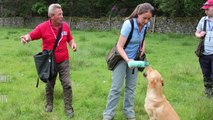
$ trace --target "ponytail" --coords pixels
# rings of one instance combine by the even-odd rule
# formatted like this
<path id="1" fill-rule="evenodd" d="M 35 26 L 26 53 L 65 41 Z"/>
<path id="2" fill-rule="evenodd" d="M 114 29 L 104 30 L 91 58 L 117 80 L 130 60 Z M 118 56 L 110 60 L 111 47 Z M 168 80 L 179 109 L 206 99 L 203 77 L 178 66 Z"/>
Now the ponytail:
<path id="1" fill-rule="evenodd" d="M 147 3 L 143 3 L 138 5 L 137 6 L 131 14 L 131 15 L 126 18 L 127 19 L 137 18 L 138 16 L 138 15 L 149 12 L 153 15 L 154 9 L 154 8 L 151 4 Z"/>

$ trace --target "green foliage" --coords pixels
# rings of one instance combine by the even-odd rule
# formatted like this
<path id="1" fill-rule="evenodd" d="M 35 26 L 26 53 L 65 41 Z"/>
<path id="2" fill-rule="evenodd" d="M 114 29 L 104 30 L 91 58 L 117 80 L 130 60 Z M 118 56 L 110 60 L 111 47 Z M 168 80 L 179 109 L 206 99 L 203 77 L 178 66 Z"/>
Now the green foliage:
<path id="1" fill-rule="evenodd" d="M 86 17 L 90 16 L 88 17 L 99 17 L 106 16 L 111 9 L 112 5 L 114 0 L 86 0 L 88 1 L 82 0 L 72 0 L 72 4 L 73 3 L 71 7 L 72 8 L 71 11 L 71 15 L 75 16 L 84 17 L 84 16 Z"/>
<path id="2" fill-rule="evenodd" d="M 203 15 L 202 14 L 202 10 L 200 10 L 200 9 L 202 5 L 203 1 L 197 0 L 174 0 L 170 1 L 166 0 L 154 0 L 154 2 L 157 8 L 157 13 L 161 13 L 162 14 L 166 16 L 178 17 L 191 16 L 195 17 Z M 162 10 L 162 13 L 161 12 Z M 197 14 L 194 14 L 195 13 Z"/>
<path id="3" fill-rule="evenodd" d="M 185 0 L 184 9 L 185 7 L 186 13 L 185 11 L 185 16 L 200 16 L 204 14 L 204 12 L 200 9 L 202 6 L 204 2 L 205 1 L 197 0 L 192 0 L 194 1 L 190 0 Z"/>
<path id="4" fill-rule="evenodd" d="M 13 1 L 15 0 L 6 0 L 8 1 L 3 1 L 3 8 L 0 12 L 1 12 L 1 16 L 5 17 L 16 16 L 21 16 L 26 17 L 39 15 L 42 16 L 46 16 L 47 14 L 47 9 L 50 4 L 59 2 L 58 3 L 62 6 L 64 14 L 64 16 L 90 17 L 94 17 L 96 18 L 101 17 L 105 17 L 110 15 L 115 16 L 121 16 L 125 17 L 130 15 L 137 5 L 146 2 L 151 3 L 154 7 L 158 16 L 166 16 L 177 17 L 194 16 L 192 17 L 202 16 L 204 13 L 200 9 L 204 1 L 198 0 L 169 0 L 171 1 L 165 0 L 31 0 L 27 1 L 19 0 Z M 117 8 L 112 11 L 113 6 Z"/>
<path id="5" fill-rule="evenodd" d="M 26 1 L 20 0 L 6 0 L 8 1 L 4 1 L 3 4 L 0 5 L 3 5 L 1 10 L 2 10 L 0 14 L 1 17 L 6 17 L 21 16 L 23 17 L 31 15 L 31 5 L 33 2 L 33 0 Z"/>
<path id="6" fill-rule="evenodd" d="M 72 0 L 58 0 L 58 2 L 61 6 L 63 10 L 63 15 L 66 16 L 70 16 L 71 14 L 71 10 L 73 5 Z"/>
<path id="7" fill-rule="evenodd" d="M 32 9 L 32 11 L 39 14 L 40 15 L 48 14 L 47 13 L 48 9 L 47 4 L 43 1 L 41 2 L 35 2 L 37 3 L 33 4 Z"/>
<path id="8" fill-rule="evenodd" d="M 19 38 L 22 35 L 31 31 L 31 29 L 13 28 L 0 28 L 1 35 L 0 38 L 1 45 L 0 50 L 0 78 L 0 115 L 2 120 L 27 120 L 31 119 L 48 120 L 64 120 L 68 119 L 64 111 L 63 93 L 61 85 L 57 78 L 54 96 L 54 109 L 52 113 L 48 113 L 44 112 L 45 100 L 44 94 L 45 84 L 40 83 L 39 88 L 35 88 L 36 80 L 37 78 L 36 71 L 32 56 L 41 50 L 41 40 L 31 42 L 25 45 L 21 45 Z M 195 37 L 189 35 L 177 34 L 159 34 L 147 33 L 146 42 L 146 49 L 147 57 L 152 67 L 157 70 L 162 74 L 164 81 L 163 91 L 165 95 L 179 115 L 182 120 L 212 120 L 213 104 L 212 100 L 204 96 L 203 89 L 203 84 L 202 75 L 197 58 L 194 53 L 194 49 L 198 41 Z M 105 55 L 117 40 L 119 31 L 80 31 L 74 30 L 72 33 L 78 46 L 78 51 L 74 53 L 69 47 L 71 70 L 71 75 L 73 90 L 73 104 L 75 112 L 74 120 L 98 120 L 102 119 L 102 112 L 104 111 L 107 100 L 107 98 L 111 85 L 111 72 L 107 70 L 105 59 Z M 143 77 L 142 73 L 139 73 L 135 99 L 135 105 L 136 119 L 141 120 L 148 120 L 148 116 L 144 109 L 144 102 L 148 81 Z M 123 110 L 124 89 L 122 90 L 119 103 L 116 110 L 115 120 L 126 120 Z M 8 76 L 6 80 L 2 81 L 2 76 L 4 75 Z"/>

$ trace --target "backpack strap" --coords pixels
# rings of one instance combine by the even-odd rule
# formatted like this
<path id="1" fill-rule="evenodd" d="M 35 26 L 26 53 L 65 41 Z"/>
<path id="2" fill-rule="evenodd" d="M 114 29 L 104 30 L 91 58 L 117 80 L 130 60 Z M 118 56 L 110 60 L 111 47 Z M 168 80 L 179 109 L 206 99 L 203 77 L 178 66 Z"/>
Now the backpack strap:
<path id="1" fill-rule="evenodd" d="M 204 19 L 203 31 L 207 31 L 206 30 L 207 19 Z M 203 42 L 203 53 L 204 51 L 205 47 L 204 43 L 206 34 L 202 37 L 201 41 Z"/>
<path id="2" fill-rule="evenodd" d="M 205 18 L 204 22 L 203 31 L 206 31 L 206 27 L 207 21 Z"/>
<path id="3" fill-rule="evenodd" d="M 132 37 L 133 32 L 134 28 L 134 23 L 133 19 L 128 20 L 130 21 L 131 25 L 131 30 L 126 42 L 124 46 L 124 50 L 126 48 L 130 41 L 130 40 Z"/>
<path id="4" fill-rule="evenodd" d="M 61 24 L 61 28 L 60 28 L 57 36 L 56 41 L 53 48 L 53 53 L 56 48 L 60 38 L 61 38 L 61 34 L 63 26 L 63 24 Z"/>

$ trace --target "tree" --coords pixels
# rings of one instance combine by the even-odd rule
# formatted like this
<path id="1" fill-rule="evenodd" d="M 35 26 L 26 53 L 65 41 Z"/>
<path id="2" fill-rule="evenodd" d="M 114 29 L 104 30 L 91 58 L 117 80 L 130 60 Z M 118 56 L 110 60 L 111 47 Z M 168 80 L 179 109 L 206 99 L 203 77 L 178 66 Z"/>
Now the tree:
<path id="1" fill-rule="evenodd" d="M 73 6 L 73 2 L 70 0 L 58 0 L 58 2 L 62 7 L 63 11 L 63 15 L 66 16 L 70 16 L 71 14 L 71 10 Z"/>
<path id="2" fill-rule="evenodd" d="M 202 5 L 204 1 L 198 0 L 26 0 L 28 1 L 20 0 L 0 0 L 1 14 L 2 17 L 21 16 L 21 17 L 38 16 L 47 16 L 47 10 L 49 5 L 53 3 L 57 3 L 61 4 L 64 14 L 64 16 L 68 16 L 89 17 L 93 17 L 95 18 L 100 17 L 107 16 L 110 14 L 116 16 L 129 16 L 134 9 L 137 5 L 146 2 L 150 3 L 154 6 L 156 13 L 156 15 L 161 16 L 177 17 L 181 17 L 190 16 L 190 17 L 201 16 L 204 14 L 202 10 L 199 9 Z"/>
<path id="3" fill-rule="evenodd" d="M 82 0 L 70 0 L 72 1 L 72 5 L 71 14 L 72 16 L 76 16 L 85 17 L 83 16 L 92 17 L 98 17 L 107 16 L 107 15 L 111 9 L 112 5 L 114 0 L 86 0 L 88 1 Z"/>
<path id="4" fill-rule="evenodd" d="M 203 2 L 199 0 L 170 0 L 172 1 L 164 0 L 154 0 L 155 7 L 156 5 L 157 7 L 157 13 L 160 13 L 165 16 L 177 17 L 194 16 L 194 17 L 196 16 L 200 16 L 202 14 L 202 10 L 201 12 L 200 7 L 201 7 Z"/>
<path id="5" fill-rule="evenodd" d="M 195 16 L 193 17 L 201 16 L 205 13 L 200 9 L 203 4 L 203 1 L 199 0 L 192 0 L 194 1 L 190 0 L 184 0 L 185 3 L 184 4 L 185 16 Z"/>
<path id="6" fill-rule="evenodd" d="M 33 0 L 28 1 L 18 0 L 2 0 L 2 4 L 3 4 L 1 16 L 5 17 L 20 16 L 25 17 L 23 16 L 31 15 L 32 11 L 31 12 L 31 7 L 30 5 L 35 1 Z"/>
<path id="7" fill-rule="evenodd" d="M 47 2 L 43 1 L 40 1 L 36 2 L 36 3 L 32 5 L 32 11 L 38 14 L 38 15 L 42 15 L 43 16 L 47 15 L 47 8 L 48 10 L 47 6 Z"/>

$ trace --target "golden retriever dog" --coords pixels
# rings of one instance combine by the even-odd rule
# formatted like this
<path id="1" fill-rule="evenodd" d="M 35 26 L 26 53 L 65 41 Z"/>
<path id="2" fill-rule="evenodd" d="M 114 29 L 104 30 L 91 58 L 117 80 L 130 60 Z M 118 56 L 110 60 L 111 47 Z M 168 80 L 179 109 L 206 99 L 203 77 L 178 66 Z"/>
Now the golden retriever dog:
<path id="1" fill-rule="evenodd" d="M 144 74 L 144 78 L 145 76 L 148 80 L 148 83 L 147 92 L 145 100 L 145 106 L 144 104 L 145 109 L 148 114 L 150 120 L 180 120 L 179 116 L 177 114 L 173 108 L 170 104 L 169 102 L 163 94 L 163 89 L 162 91 L 163 83 L 163 79 L 161 75 L 158 71 L 153 69 L 149 66 L 147 68 L 146 66 L 146 71 Z"/>

